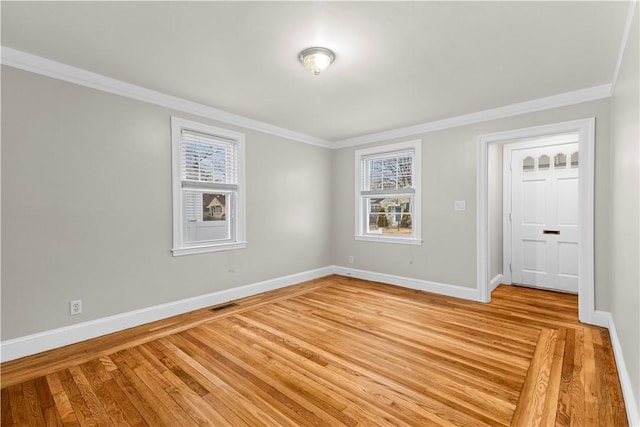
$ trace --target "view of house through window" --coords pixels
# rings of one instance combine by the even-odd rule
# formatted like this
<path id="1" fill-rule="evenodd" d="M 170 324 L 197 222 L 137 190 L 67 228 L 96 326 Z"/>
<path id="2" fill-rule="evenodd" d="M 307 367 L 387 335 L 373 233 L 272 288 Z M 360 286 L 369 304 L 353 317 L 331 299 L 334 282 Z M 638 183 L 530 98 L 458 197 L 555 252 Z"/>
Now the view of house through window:
<path id="1" fill-rule="evenodd" d="M 420 148 L 420 141 L 411 142 L 372 148 L 356 151 L 356 161 L 360 169 L 357 179 L 357 186 L 360 190 L 356 201 L 358 214 L 356 240 L 374 240 L 402 243 L 419 244 L 419 218 Z"/>
<path id="2" fill-rule="evenodd" d="M 226 220 L 226 205 L 225 201 L 226 195 L 222 194 L 203 193 L 202 197 L 203 199 L 203 221 L 222 221 Z"/>
<path id="3" fill-rule="evenodd" d="M 174 174 L 174 255 L 195 253 L 244 247 L 244 219 L 242 177 L 243 163 L 243 135 L 197 123 L 173 118 L 172 123 L 173 134 Z"/>
<path id="4" fill-rule="evenodd" d="M 367 198 L 369 216 L 368 229 L 368 233 L 377 233 L 407 235 L 411 235 L 412 222 L 411 219 L 411 197 L 392 197 L 390 198 Z"/>

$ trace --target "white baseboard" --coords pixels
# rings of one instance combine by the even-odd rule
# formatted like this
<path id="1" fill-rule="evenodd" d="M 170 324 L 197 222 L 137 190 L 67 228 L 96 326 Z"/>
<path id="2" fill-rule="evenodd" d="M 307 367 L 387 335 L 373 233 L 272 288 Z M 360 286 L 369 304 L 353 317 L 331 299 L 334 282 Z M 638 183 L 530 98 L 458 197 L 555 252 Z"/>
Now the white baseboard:
<path id="1" fill-rule="evenodd" d="M 496 289 L 496 287 L 502 283 L 504 283 L 505 276 L 502 274 L 498 274 L 492 279 L 491 280 L 489 286 L 489 292 L 491 292 Z"/>
<path id="2" fill-rule="evenodd" d="M 640 418 L 639 409 L 636 404 L 632 387 L 631 379 L 627 370 L 623 355 L 622 349 L 612 315 L 608 312 L 600 311 L 595 310 L 594 314 L 608 320 L 608 327 L 616 363 L 620 381 L 626 409 L 629 425 L 635 427 L 640 427 Z"/>
<path id="3" fill-rule="evenodd" d="M 225 290 L 132 311 L 38 333 L 0 342 L 0 361 L 4 362 L 97 337 L 184 313 L 250 296 L 333 274 L 333 267 L 326 267 L 281 277 Z"/>
<path id="4" fill-rule="evenodd" d="M 603 327 L 609 329 L 612 319 L 611 313 L 603 311 L 598 310 L 594 310 L 591 314 L 588 323 L 592 325 Z"/>
<path id="5" fill-rule="evenodd" d="M 361 270 L 338 266 L 334 266 L 333 269 L 334 274 L 396 285 L 408 288 L 449 296 L 475 301 L 479 301 L 479 291 L 475 288 L 468 288 L 460 286 L 440 283 L 423 280 Z"/>

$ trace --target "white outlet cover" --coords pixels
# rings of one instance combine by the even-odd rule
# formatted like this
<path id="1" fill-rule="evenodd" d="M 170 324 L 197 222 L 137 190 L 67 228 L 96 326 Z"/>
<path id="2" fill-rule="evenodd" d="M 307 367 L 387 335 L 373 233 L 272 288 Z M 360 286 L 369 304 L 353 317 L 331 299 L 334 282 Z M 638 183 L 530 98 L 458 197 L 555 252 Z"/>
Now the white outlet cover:
<path id="1" fill-rule="evenodd" d="M 82 300 L 74 300 L 76 301 L 72 301 L 71 300 L 69 309 L 70 311 L 70 315 L 77 315 L 82 313 Z"/>
<path id="2" fill-rule="evenodd" d="M 457 211 L 465 211 L 466 209 L 466 203 L 463 199 L 462 201 L 455 201 L 454 204 L 454 210 Z"/>

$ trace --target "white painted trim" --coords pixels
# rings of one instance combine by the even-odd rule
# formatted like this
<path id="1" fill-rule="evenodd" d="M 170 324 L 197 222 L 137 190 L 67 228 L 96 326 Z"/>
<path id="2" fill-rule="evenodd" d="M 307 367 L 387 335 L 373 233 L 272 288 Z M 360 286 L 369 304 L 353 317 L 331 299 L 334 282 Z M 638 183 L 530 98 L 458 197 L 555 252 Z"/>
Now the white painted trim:
<path id="1" fill-rule="evenodd" d="M 0 47 L 0 64 L 121 96 L 245 128 L 250 129 L 296 141 L 327 148 L 335 149 L 412 136 L 435 131 L 571 105 L 610 97 L 612 93 L 612 84 L 606 84 L 509 105 L 402 128 L 344 139 L 333 142 L 252 119 L 202 104 L 197 103 L 108 77 L 14 49 L 4 46 Z"/>
<path id="2" fill-rule="evenodd" d="M 220 109 L 197 103 L 108 77 L 14 49 L 1 46 L 1 64 L 45 76 L 144 102 L 245 128 L 250 129 L 296 141 L 332 149 L 332 144 L 328 141 L 232 113 Z"/>
<path id="3" fill-rule="evenodd" d="M 502 183 L 502 213 L 503 217 L 502 232 L 503 246 L 502 250 L 503 260 L 503 267 L 504 279 L 510 284 L 513 282 L 512 277 L 511 254 L 511 178 L 510 163 L 511 161 L 509 153 L 509 159 L 506 159 L 507 154 L 506 149 L 507 145 L 503 146 L 502 158 L 503 162 Z"/>
<path id="4" fill-rule="evenodd" d="M 33 354 L 98 337 L 104 335 L 184 313 L 250 296 L 333 274 L 332 266 L 316 269 L 246 285 L 167 303 L 119 314 L 17 338 L 0 342 L 0 361 L 4 362 Z"/>
<path id="5" fill-rule="evenodd" d="M 610 97 L 612 93 L 610 84 L 593 87 L 560 94 L 496 108 L 421 124 L 387 131 L 340 140 L 332 144 L 332 148 L 341 148 L 401 138 L 477 123 L 545 110 L 587 102 Z"/>
<path id="6" fill-rule="evenodd" d="M 246 201 L 245 178 L 246 163 L 245 150 L 245 135 L 242 133 L 216 127 L 202 123 L 171 116 L 172 169 L 172 184 L 173 246 L 172 250 L 173 256 L 179 256 L 246 248 Z M 226 139 L 235 143 L 237 150 L 236 168 L 237 178 L 235 193 L 230 203 L 231 209 L 231 239 L 227 241 L 196 245 L 189 245 L 185 243 L 184 229 L 185 219 L 181 170 L 183 158 L 182 151 L 182 131 L 186 129 L 196 131 L 205 134 Z"/>
<path id="7" fill-rule="evenodd" d="M 372 235 L 364 235 L 360 236 L 355 234 L 354 239 L 358 241 L 363 241 L 383 243 L 398 244 L 411 245 L 422 246 L 423 241 L 419 239 L 415 239 L 398 237 L 391 237 L 383 235 L 379 237 Z"/>
<path id="8" fill-rule="evenodd" d="M 614 72 L 612 79 L 611 90 L 611 96 L 614 93 L 623 59 L 626 48 L 627 43 L 631 29 L 631 27 L 638 1 L 629 1 L 629 7 L 626 21 L 622 39 Z"/>
<path id="9" fill-rule="evenodd" d="M 482 135 L 478 137 L 477 198 L 477 283 L 480 300 L 486 302 L 490 301 L 489 281 L 489 249 L 488 154 L 489 144 L 508 142 L 518 140 L 572 132 L 578 132 L 580 145 L 579 184 L 580 239 L 581 245 L 579 256 L 579 319 L 585 323 L 591 323 L 595 307 L 594 264 L 594 177 L 595 118 L 585 119 Z"/>
<path id="10" fill-rule="evenodd" d="M 355 240 L 374 242 L 396 243 L 414 245 L 422 245 L 421 229 L 422 213 L 421 215 L 422 200 L 421 196 L 422 192 L 422 176 L 421 172 L 422 168 L 422 139 L 413 140 L 361 149 L 354 152 L 355 190 Z M 365 234 L 364 230 L 365 226 L 363 220 L 366 215 L 362 200 L 364 193 L 362 190 L 362 158 L 370 155 L 391 153 L 406 150 L 414 150 L 413 176 L 414 188 L 412 212 L 413 217 L 412 228 L 413 232 L 412 236 L 402 237 L 383 235 Z M 397 192 L 402 193 L 402 189 Z"/>
<path id="11" fill-rule="evenodd" d="M 490 262 L 490 238 L 489 227 L 490 219 L 489 212 L 490 206 L 489 202 L 488 151 L 488 143 L 483 143 L 479 138 L 479 146 L 477 152 L 477 168 L 476 189 L 477 201 L 476 224 L 476 230 L 477 236 L 476 240 L 477 268 L 477 288 L 479 301 L 486 303 L 491 301 L 489 286 Z"/>
<path id="12" fill-rule="evenodd" d="M 600 311 L 596 311 L 597 317 L 603 321 L 606 321 L 607 325 L 601 326 L 608 327 L 617 368 L 622 390 L 629 425 L 633 427 L 640 427 L 640 417 L 639 408 L 637 408 L 630 376 L 626 366 L 620 341 L 617 332 L 612 314 L 608 312 Z"/>
<path id="13" fill-rule="evenodd" d="M 605 328 L 609 328 L 612 320 L 611 313 L 599 310 L 595 310 L 591 317 L 592 323 L 590 324 L 597 326 Z"/>
<path id="14" fill-rule="evenodd" d="M 489 292 L 491 292 L 497 288 L 497 286 L 505 282 L 505 276 L 501 274 L 497 274 L 493 279 L 491 279 L 489 286 Z"/>
<path id="15" fill-rule="evenodd" d="M 478 293 L 477 289 L 458 286 L 399 276 L 337 266 L 333 266 L 333 273 L 343 276 L 351 277 L 400 286 L 411 289 L 413 289 L 474 301 L 478 301 Z"/>

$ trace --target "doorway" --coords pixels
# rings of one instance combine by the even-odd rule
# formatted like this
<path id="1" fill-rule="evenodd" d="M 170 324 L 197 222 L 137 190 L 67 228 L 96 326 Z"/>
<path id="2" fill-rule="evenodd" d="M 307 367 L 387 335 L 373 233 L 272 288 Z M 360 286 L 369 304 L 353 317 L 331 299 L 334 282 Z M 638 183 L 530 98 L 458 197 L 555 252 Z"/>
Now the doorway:
<path id="1" fill-rule="evenodd" d="M 492 230 L 490 226 L 491 216 L 489 198 L 488 154 L 490 145 L 501 144 L 518 141 L 529 141 L 564 134 L 577 134 L 579 153 L 578 173 L 580 178 L 578 184 L 578 201 L 579 247 L 577 252 L 578 264 L 578 286 L 579 320 L 585 323 L 595 323 L 594 268 L 594 159 L 595 137 L 595 118 L 579 120 L 478 136 L 477 189 L 477 279 L 478 301 L 489 302 L 491 298 L 490 277 L 491 248 L 489 243 Z M 510 271 L 503 267 L 503 275 L 511 281 Z"/>
<path id="2" fill-rule="evenodd" d="M 509 268 L 510 283 L 564 292 L 578 293 L 578 262 L 580 231 L 578 201 L 579 177 L 579 145 L 577 132 L 528 141 L 505 144 L 503 148 L 503 263 L 503 269 Z"/>

